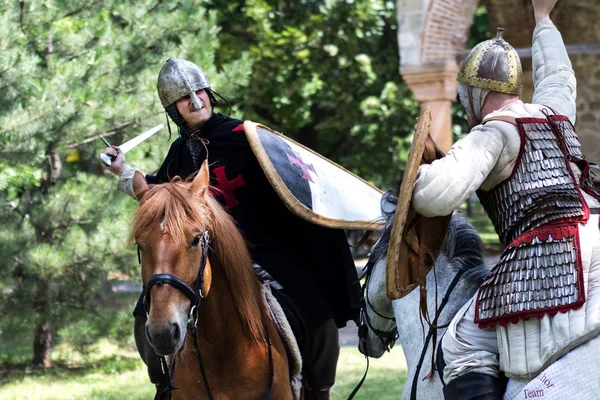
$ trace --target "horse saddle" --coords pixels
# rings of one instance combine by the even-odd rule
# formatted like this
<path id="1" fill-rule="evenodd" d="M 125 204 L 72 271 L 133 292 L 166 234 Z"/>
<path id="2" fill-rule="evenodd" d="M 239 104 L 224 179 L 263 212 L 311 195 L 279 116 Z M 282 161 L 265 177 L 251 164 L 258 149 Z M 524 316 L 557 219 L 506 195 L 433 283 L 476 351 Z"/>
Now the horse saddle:
<path id="1" fill-rule="evenodd" d="M 262 289 L 265 303 L 272 317 L 285 348 L 288 357 L 290 373 L 291 385 L 294 400 L 298 400 L 301 398 L 302 382 L 302 358 L 300 350 L 300 344 L 306 339 L 307 335 L 301 312 L 295 305 L 291 299 L 280 290 L 273 288 L 268 284 L 263 284 Z"/>

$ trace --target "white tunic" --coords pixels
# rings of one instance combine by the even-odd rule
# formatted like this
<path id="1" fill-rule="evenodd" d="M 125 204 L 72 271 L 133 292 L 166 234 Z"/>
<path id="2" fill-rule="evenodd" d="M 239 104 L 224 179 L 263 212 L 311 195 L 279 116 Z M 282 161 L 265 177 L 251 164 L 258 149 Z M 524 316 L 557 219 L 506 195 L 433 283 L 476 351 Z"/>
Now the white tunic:
<path id="1" fill-rule="evenodd" d="M 495 328 L 496 338 L 492 337 L 494 330 L 473 331 L 472 309 L 476 304 L 473 300 L 458 315 L 471 320 L 455 322 L 444 339 L 444 354 L 457 362 L 448 364 L 446 377 L 449 381 L 458 376 L 472 371 L 494 374 L 496 354 L 489 350 L 489 340 L 497 341 L 500 358 L 500 367 L 508 376 L 518 378 L 532 378 L 553 361 L 584 341 L 600 333 L 600 234 L 597 216 L 591 218 L 587 226 L 580 224 L 583 270 L 586 295 L 586 302 L 582 308 L 552 317 L 546 316 Z M 425 216 L 448 215 L 456 209 L 479 188 L 488 191 L 511 175 L 520 149 L 520 134 L 514 125 L 500 121 L 492 121 L 474 127 L 465 138 L 455 143 L 444 158 L 420 167 L 418 178 L 415 184 L 412 205 L 417 212 Z M 486 116 L 483 121 L 498 116 L 546 118 L 540 110 L 550 108 L 559 114 L 567 116 L 574 125 L 576 114 L 576 80 L 561 35 L 548 17 L 538 22 L 533 37 L 533 74 L 534 88 L 533 105 L 517 101 Z M 599 207 L 598 201 L 584 193 L 585 199 L 591 208 Z M 473 362 L 474 359 L 483 360 L 482 349 L 489 357 L 483 362 Z M 459 332 L 466 326 L 475 337 L 466 332 Z M 579 169 L 574 166 L 573 171 L 578 174 Z M 478 346 L 479 337 L 485 337 Z"/>

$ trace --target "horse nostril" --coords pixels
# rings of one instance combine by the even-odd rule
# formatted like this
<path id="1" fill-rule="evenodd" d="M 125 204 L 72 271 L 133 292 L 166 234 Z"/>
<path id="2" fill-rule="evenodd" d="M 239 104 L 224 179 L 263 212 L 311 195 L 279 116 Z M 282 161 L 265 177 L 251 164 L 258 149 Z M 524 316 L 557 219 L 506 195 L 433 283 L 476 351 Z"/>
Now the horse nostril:
<path id="1" fill-rule="evenodd" d="M 174 323 L 173 326 L 173 338 L 175 342 L 179 342 L 181 335 L 181 331 L 178 323 Z"/>

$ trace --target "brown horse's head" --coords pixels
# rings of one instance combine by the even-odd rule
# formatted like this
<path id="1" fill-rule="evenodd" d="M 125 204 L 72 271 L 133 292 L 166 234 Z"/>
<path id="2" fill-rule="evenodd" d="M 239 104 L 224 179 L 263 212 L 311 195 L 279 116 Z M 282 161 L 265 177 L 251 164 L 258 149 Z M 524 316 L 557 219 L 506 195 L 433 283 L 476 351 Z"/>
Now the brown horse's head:
<path id="1" fill-rule="evenodd" d="M 209 193 L 209 172 L 205 161 L 193 181 L 187 182 L 177 179 L 169 183 L 149 187 L 141 175 L 135 174 L 134 187 L 140 205 L 134 217 L 131 236 L 138 244 L 141 254 L 143 284 L 148 288 L 145 299 L 148 316 L 146 327 L 147 338 L 158 354 L 167 355 L 177 353 L 183 346 L 187 332 L 187 325 L 192 305 L 190 298 L 172 280 L 172 276 L 182 281 L 192 289 L 198 280 L 202 263 L 206 261 L 202 278 L 202 296 L 207 297 L 213 286 L 213 271 L 217 271 L 224 281 L 219 290 L 224 290 L 222 297 L 218 302 L 219 306 L 231 303 L 231 310 L 242 316 L 242 329 L 248 337 L 258 341 L 264 341 L 263 323 L 266 313 L 260 294 L 260 285 L 254 273 L 251 260 L 244 241 L 232 219 Z M 206 252 L 208 244 L 203 240 L 205 233 L 210 237 L 210 253 Z M 168 276 L 166 280 L 159 279 L 157 284 L 156 275 Z M 229 311 L 222 313 L 234 318 Z"/>
<path id="2" fill-rule="evenodd" d="M 179 180 L 166 184 L 149 187 L 143 179 L 134 183 L 139 203 L 139 207 L 134 217 L 131 235 L 138 244 L 141 254 L 143 284 L 147 285 L 152 277 L 158 274 L 167 274 L 178 278 L 190 287 L 194 287 L 199 277 L 200 267 L 206 253 L 204 247 L 209 245 L 202 240 L 204 232 L 210 233 L 209 228 L 211 223 L 207 205 L 209 173 L 205 162 L 193 181 L 189 183 Z M 186 327 L 192 304 L 190 298 L 174 285 L 159 283 L 151 286 L 146 296 L 146 306 L 148 313 L 146 328 L 147 338 L 158 354 L 165 355 L 174 354 L 182 348 L 186 334 Z M 210 263 L 207 259 L 203 275 L 203 295 L 209 294 L 212 278 Z"/>

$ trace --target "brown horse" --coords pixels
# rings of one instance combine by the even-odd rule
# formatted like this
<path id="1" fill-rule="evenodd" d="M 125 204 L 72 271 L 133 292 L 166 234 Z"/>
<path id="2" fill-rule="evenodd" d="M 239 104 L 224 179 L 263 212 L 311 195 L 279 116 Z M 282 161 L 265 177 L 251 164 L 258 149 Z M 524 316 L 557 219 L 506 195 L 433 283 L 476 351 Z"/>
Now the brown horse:
<path id="1" fill-rule="evenodd" d="M 173 372 L 174 384 L 179 388 L 171 393 L 174 399 L 229 399 L 267 399 L 269 391 L 271 399 L 293 399 L 286 351 L 263 300 L 260 284 L 254 273 L 251 260 L 244 241 L 231 218 L 209 193 L 209 172 L 205 161 L 192 183 L 178 180 L 165 184 L 148 186 L 143 179 L 135 179 L 134 184 L 139 202 L 139 206 L 133 220 L 131 235 L 141 251 L 142 277 L 146 290 L 145 296 L 148 315 L 146 326 L 147 339 L 159 355 L 168 356 L 175 367 Z"/>

